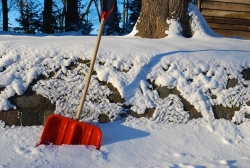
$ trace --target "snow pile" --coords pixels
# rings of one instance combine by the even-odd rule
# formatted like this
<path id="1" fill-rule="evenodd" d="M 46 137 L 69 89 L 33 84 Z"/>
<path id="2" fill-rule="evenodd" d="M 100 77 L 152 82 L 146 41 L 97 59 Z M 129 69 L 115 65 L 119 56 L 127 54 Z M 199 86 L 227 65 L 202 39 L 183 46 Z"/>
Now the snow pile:
<path id="1" fill-rule="evenodd" d="M 113 93 L 103 82 L 112 84 L 126 100 L 124 104 L 128 106 L 132 106 L 131 109 L 139 114 L 143 114 L 147 108 L 160 108 L 157 103 L 162 101 L 157 91 L 153 89 L 152 82 L 161 87 L 175 88 L 182 93 L 180 94 L 193 105 L 197 111 L 201 113 L 206 120 L 210 121 L 214 119 L 214 115 L 212 110 L 212 106 L 217 105 L 222 105 L 226 107 L 240 107 L 240 111 L 236 113 L 235 121 L 245 120 L 244 114 L 249 112 L 249 108 L 246 104 L 250 96 L 249 81 L 243 78 L 241 71 L 250 67 L 249 50 L 249 41 L 236 39 L 218 38 L 207 36 L 198 35 L 189 39 L 178 36 L 153 40 L 127 36 L 128 37 L 103 37 L 94 71 L 97 73 L 92 76 L 92 78 L 82 117 L 82 120 L 89 121 L 97 121 L 99 114 L 107 114 L 112 120 L 119 119 L 119 114 L 124 113 L 123 104 L 113 103 L 106 97 Z M 1 89 L 0 98 L 0 110 L 6 110 L 10 108 L 16 108 L 7 100 L 16 94 L 21 95 L 34 80 L 39 79 L 33 88 L 37 93 L 49 98 L 52 102 L 56 104 L 56 113 L 66 116 L 74 117 L 77 110 L 88 69 L 88 60 L 90 60 L 95 37 L 89 36 L 60 36 L 56 37 L 50 36 L 43 37 L 21 36 L 2 35 L 0 46 L 1 78 L 0 85 Z M 227 84 L 229 79 L 238 79 L 238 83 L 235 87 L 227 88 Z M 165 99 L 165 104 L 171 103 L 172 99 Z M 41 76 L 48 79 L 39 80 Z M 184 117 L 182 123 L 188 119 Z M 176 105 L 175 109 L 181 108 Z M 75 63 L 72 69 L 70 66 Z M 169 120 L 165 117 L 163 120 Z"/>
<path id="2" fill-rule="evenodd" d="M 188 9 L 189 13 L 189 16 L 192 18 L 191 27 L 193 31 L 193 36 L 200 36 L 198 35 L 207 36 L 220 37 L 220 35 L 219 35 L 213 31 L 211 29 L 206 22 L 206 21 L 200 12 L 195 4 L 191 3 L 189 3 Z"/>
<path id="3" fill-rule="evenodd" d="M 167 20 L 167 24 L 171 25 L 169 27 L 169 31 L 168 29 L 165 33 L 169 36 L 167 37 L 177 36 L 181 36 L 182 28 L 179 22 L 175 21 L 177 20 L 169 19 L 171 20 Z"/>

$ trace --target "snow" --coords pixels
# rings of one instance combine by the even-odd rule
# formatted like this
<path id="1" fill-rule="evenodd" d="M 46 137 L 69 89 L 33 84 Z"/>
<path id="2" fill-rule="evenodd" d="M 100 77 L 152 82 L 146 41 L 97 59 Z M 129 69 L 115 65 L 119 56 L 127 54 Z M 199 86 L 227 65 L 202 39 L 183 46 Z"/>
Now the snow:
<path id="1" fill-rule="evenodd" d="M 0 128 L 1 138 L 0 149 L 2 149 L 0 155 L 0 163 L 1 167 L 91 167 L 203 167 L 246 167 L 250 164 L 249 143 L 250 145 L 249 121 L 239 125 L 233 125 L 230 121 L 222 120 L 216 120 L 210 123 L 201 120 L 193 120 L 185 124 L 156 123 L 143 119 L 128 118 L 126 121 L 116 121 L 105 124 L 97 125 L 102 129 L 103 135 L 102 146 L 100 150 L 96 150 L 92 147 L 67 145 L 57 146 L 44 146 L 34 147 L 39 137 L 43 127 L 41 126 Z"/>
<path id="2" fill-rule="evenodd" d="M 54 146 L 36 146 L 44 126 L 23 127 L 19 126 L 5 126 L 5 122 L 0 122 L 0 167 L 141 167 L 247 167 L 250 163 L 250 135 L 249 131 L 250 120 L 245 117 L 245 113 L 250 114 L 250 108 L 246 103 L 250 98 L 250 81 L 243 78 L 241 73 L 244 68 L 250 68 L 250 40 L 227 38 L 218 35 L 209 28 L 200 14 L 194 7 L 190 4 L 190 14 L 192 18 L 192 27 L 195 33 L 193 37 L 188 39 L 180 36 L 180 25 L 172 20 L 166 22 L 171 23 L 170 30 L 166 32 L 169 36 L 162 39 L 144 39 L 132 36 L 137 30 L 133 31 L 130 35 L 121 37 L 115 36 L 103 36 L 101 42 L 95 67 L 90 86 L 83 110 L 81 121 L 88 122 L 101 128 L 103 135 L 101 150 L 97 150 L 91 146 L 74 146 L 70 145 Z M 56 104 L 56 113 L 69 117 L 74 117 L 79 103 L 88 68 L 87 63 L 76 63 L 79 59 L 83 61 L 90 60 L 96 36 L 81 36 L 77 33 L 50 35 L 19 35 L 0 32 L 0 110 L 7 110 L 15 107 L 8 99 L 16 94 L 21 96 L 31 83 L 42 75 L 49 79 L 40 80 L 33 86 L 33 90 L 49 99 Z M 142 115 L 147 108 L 156 108 L 152 118 L 134 118 L 130 116 L 126 118 L 120 118 L 119 114 L 125 112 L 120 103 L 111 103 L 107 98 L 112 92 L 107 86 L 103 85 L 99 81 L 110 83 L 116 88 L 125 100 L 125 105 L 132 105 L 131 109 Z M 183 110 L 183 105 L 178 96 L 171 94 L 165 98 L 160 98 L 158 94 L 149 81 L 154 82 L 159 86 L 178 89 L 183 97 L 189 101 L 202 115 L 202 119 L 189 120 L 189 112 Z M 227 107 L 240 106 L 240 110 L 236 111 L 232 121 L 221 120 L 215 120 L 212 110 L 213 105 L 222 105 Z M 111 122 L 103 124 L 97 122 L 99 113 L 110 116 Z M 226 88 L 228 79 L 239 79 L 238 84 L 232 88 Z M 68 67 L 73 63 L 78 64 L 73 70 Z M 237 126 L 234 122 L 242 123 Z M 216 94 L 216 98 L 211 97 Z"/>

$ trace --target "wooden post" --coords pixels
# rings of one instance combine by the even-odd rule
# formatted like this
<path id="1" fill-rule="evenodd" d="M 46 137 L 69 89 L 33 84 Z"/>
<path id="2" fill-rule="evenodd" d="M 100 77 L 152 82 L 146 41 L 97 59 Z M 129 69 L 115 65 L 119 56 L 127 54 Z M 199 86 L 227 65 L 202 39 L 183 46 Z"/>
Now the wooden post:
<path id="1" fill-rule="evenodd" d="M 197 0 L 197 6 L 199 10 L 200 12 L 201 10 L 201 0 Z"/>

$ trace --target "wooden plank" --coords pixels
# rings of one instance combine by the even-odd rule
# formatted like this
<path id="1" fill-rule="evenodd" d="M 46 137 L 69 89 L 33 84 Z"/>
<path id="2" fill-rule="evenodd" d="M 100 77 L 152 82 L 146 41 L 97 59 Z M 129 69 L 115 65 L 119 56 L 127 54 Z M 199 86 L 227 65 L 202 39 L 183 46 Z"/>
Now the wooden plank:
<path id="1" fill-rule="evenodd" d="M 246 4 L 250 4 L 250 0 L 203 0 L 203 2 L 207 1 L 216 2 L 226 2 L 237 3 Z"/>
<path id="2" fill-rule="evenodd" d="M 214 27 L 213 31 L 223 36 L 230 37 L 236 37 L 246 39 L 250 39 L 250 34 L 249 32 L 239 31 L 235 31 L 231 30 L 229 31 L 230 30 L 215 29 Z"/>
<path id="3" fill-rule="evenodd" d="M 208 24 L 212 29 L 214 31 L 219 34 L 223 36 L 230 37 L 235 37 L 247 39 L 250 39 L 250 0 L 203 0 L 201 6 L 201 12 L 206 20 Z"/>
<path id="4" fill-rule="evenodd" d="M 201 8 L 206 9 L 217 9 L 221 10 L 236 11 L 250 12 L 250 4 L 243 4 L 233 3 L 217 2 L 204 1 L 202 4 Z"/>
<path id="5" fill-rule="evenodd" d="M 197 0 L 197 5 L 200 12 L 201 9 L 201 0 Z"/>
<path id="6" fill-rule="evenodd" d="M 213 23 L 208 23 L 209 26 L 213 29 L 213 28 L 218 29 L 229 30 L 242 31 L 249 32 L 250 34 L 250 26 L 234 25 L 223 24 Z"/>
<path id="7" fill-rule="evenodd" d="M 250 13 L 242 12 L 227 11 L 215 10 L 206 9 L 202 9 L 201 12 L 203 16 L 213 16 L 218 17 L 233 18 L 246 19 L 250 19 Z"/>
<path id="8" fill-rule="evenodd" d="M 250 20 L 246 19 L 237 19 L 231 18 L 215 17 L 211 17 L 208 16 L 204 17 L 208 23 L 219 23 L 223 24 L 236 25 L 241 25 L 250 26 Z"/>

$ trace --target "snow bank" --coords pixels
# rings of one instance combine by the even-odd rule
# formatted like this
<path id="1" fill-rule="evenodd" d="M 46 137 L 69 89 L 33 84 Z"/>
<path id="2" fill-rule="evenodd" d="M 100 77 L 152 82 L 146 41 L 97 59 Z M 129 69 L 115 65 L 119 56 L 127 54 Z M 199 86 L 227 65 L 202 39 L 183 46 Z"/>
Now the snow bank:
<path id="1" fill-rule="evenodd" d="M 118 119 L 120 114 L 125 112 L 121 104 L 111 103 L 107 97 L 113 92 L 99 81 L 111 83 L 127 101 L 123 104 L 132 105 L 131 109 L 139 114 L 143 114 L 147 108 L 155 108 L 160 109 L 157 106 L 161 101 L 157 92 L 148 81 L 152 81 L 159 86 L 166 86 L 170 88 L 176 88 L 180 91 L 182 96 L 192 104 L 203 116 L 206 120 L 213 120 L 214 117 L 211 106 L 221 104 L 227 107 L 240 106 L 240 112 L 236 114 L 246 113 L 249 108 L 246 104 L 249 99 L 249 81 L 243 78 L 241 72 L 245 68 L 250 67 L 249 50 L 249 41 L 233 39 L 208 37 L 210 36 L 197 35 L 189 40 L 179 36 L 162 39 L 143 39 L 135 37 L 103 37 L 94 71 L 97 73 L 92 78 L 85 105 L 82 119 L 89 121 L 97 120 L 98 114 L 106 114 L 113 120 Z M 91 55 L 95 38 L 91 36 L 61 36 L 55 37 L 51 36 L 39 37 L 2 35 L 0 46 L 1 77 L 0 86 L 2 89 L 0 96 L 0 106 L 1 110 L 6 110 L 10 108 L 16 108 L 7 100 L 15 94 L 21 95 L 26 90 L 30 83 L 41 75 L 49 77 L 49 79 L 39 80 L 33 88 L 37 93 L 49 98 L 52 102 L 56 104 L 56 112 L 66 116 L 74 117 L 85 82 L 85 76 L 88 70 L 88 64 L 83 62 L 91 59 Z M 232 88 L 226 88 L 228 80 L 234 78 L 238 79 L 238 85 Z M 165 100 L 167 104 L 174 100 L 170 98 Z M 74 68 L 69 68 L 72 63 L 76 64 Z M 184 115 L 183 121 L 186 121 L 188 115 Z M 175 108 L 176 109 L 181 108 L 178 104 Z M 212 95 L 216 95 L 216 99 L 212 98 Z"/>

